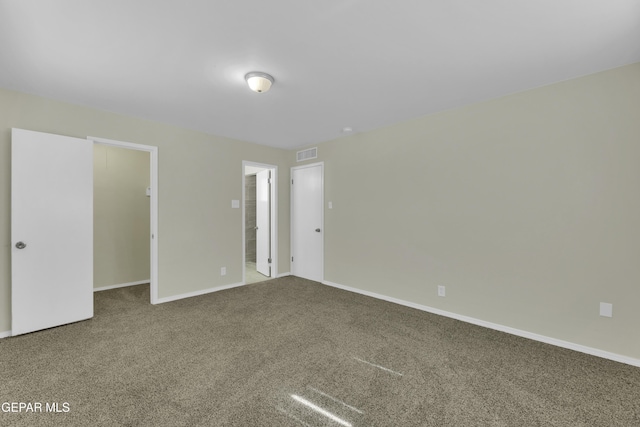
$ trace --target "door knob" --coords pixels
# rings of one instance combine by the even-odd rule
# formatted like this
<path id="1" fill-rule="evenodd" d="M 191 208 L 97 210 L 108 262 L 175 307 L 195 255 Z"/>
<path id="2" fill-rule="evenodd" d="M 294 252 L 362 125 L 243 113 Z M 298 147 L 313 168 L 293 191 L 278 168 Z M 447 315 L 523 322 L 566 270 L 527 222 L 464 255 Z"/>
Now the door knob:
<path id="1" fill-rule="evenodd" d="M 320 228 L 316 228 L 315 230 L 316 232 L 320 232 L 322 230 Z"/>
<path id="2" fill-rule="evenodd" d="M 27 246 L 24 242 L 20 241 L 18 242 L 17 242 L 15 246 L 16 246 L 17 249 L 23 249 Z"/>

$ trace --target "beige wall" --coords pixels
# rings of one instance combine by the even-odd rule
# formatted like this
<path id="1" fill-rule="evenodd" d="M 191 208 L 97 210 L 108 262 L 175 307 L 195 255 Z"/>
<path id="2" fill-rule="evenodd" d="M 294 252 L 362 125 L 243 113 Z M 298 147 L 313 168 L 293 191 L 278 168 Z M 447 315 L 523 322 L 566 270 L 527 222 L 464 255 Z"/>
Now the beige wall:
<path id="1" fill-rule="evenodd" d="M 94 288 L 150 280 L 150 199 L 146 194 L 146 190 L 150 185 L 150 154 L 147 152 L 95 144 L 94 153 Z"/>
<path id="2" fill-rule="evenodd" d="M 325 202 L 333 201 L 333 210 L 325 209 L 325 279 L 332 282 L 623 355 L 640 359 L 640 341 L 637 337 L 640 314 L 640 63 L 372 131 L 318 145 L 319 161 L 325 161 Z M 599 317 L 599 302 L 613 302 L 614 318 Z M 446 285 L 447 297 L 437 298 L 437 285 Z"/>
<path id="3" fill-rule="evenodd" d="M 289 188 L 288 181 L 289 153 L 286 151 L 205 134 L 159 123 L 120 115 L 6 90 L 0 90 L 0 332 L 10 330 L 10 133 L 12 127 L 84 138 L 92 136 L 155 146 L 159 147 L 159 236 L 159 298 L 242 282 L 242 220 L 241 209 L 231 209 L 231 199 L 242 199 L 242 160 L 279 165 L 278 201 L 279 218 L 278 229 L 279 255 L 278 272 L 289 272 Z M 220 276 L 220 269 L 227 266 L 227 276 Z"/>

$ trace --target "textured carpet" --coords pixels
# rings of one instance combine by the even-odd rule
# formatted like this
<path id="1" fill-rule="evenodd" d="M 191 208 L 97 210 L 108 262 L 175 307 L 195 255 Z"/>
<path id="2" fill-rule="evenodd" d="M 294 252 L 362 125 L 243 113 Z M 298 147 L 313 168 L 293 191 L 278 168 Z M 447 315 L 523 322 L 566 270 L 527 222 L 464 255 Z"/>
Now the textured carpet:
<path id="1" fill-rule="evenodd" d="M 0 341 L 0 400 L 6 410 L 9 402 L 42 403 L 43 412 L 0 412 L 0 426 L 365 426 L 640 426 L 640 369 L 448 319 L 292 277 L 287 277 L 156 306 L 150 306 L 147 285 L 95 293 L 95 317 L 90 320 Z M 45 404 L 58 403 L 58 412 L 45 412 Z"/>

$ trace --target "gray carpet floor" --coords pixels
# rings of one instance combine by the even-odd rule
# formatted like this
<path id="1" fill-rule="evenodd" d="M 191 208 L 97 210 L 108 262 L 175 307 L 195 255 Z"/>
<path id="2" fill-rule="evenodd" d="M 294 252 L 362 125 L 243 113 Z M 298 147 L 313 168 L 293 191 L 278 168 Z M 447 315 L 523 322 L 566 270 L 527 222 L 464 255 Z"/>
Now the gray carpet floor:
<path id="1" fill-rule="evenodd" d="M 0 402 L 59 403 L 59 412 L 0 412 L 0 426 L 461 426 L 640 426 L 640 369 L 494 331 L 292 277 L 286 277 L 156 306 L 150 306 L 148 285 L 95 293 L 95 317 L 90 320 L 0 341 Z"/>

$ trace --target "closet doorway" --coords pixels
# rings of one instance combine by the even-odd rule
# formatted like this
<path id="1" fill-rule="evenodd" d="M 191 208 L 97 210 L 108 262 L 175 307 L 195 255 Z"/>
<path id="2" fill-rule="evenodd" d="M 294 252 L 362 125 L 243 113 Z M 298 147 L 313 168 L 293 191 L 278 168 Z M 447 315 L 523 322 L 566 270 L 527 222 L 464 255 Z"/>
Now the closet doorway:
<path id="1" fill-rule="evenodd" d="M 148 283 L 150 290 L 150 302 L 155 305 L 158 301 L 157 262 L 158 175 L 158 151 L 157 147 L 92 137 L 87 137 L 94 145 L 94 291 L 105 290 Z"/>
<path id="2" fill-rule="evenodd" d="M 277 234 L 276 230 L 277 218 L 277 199 L 276 195 L 277 167 L 272 165 L 243 161 L 242 173 L 243 191 L 243 261 L 244 268 L 243 279 L 244 284 L 255 283 L 277 277 L 276 263 Z"/>

